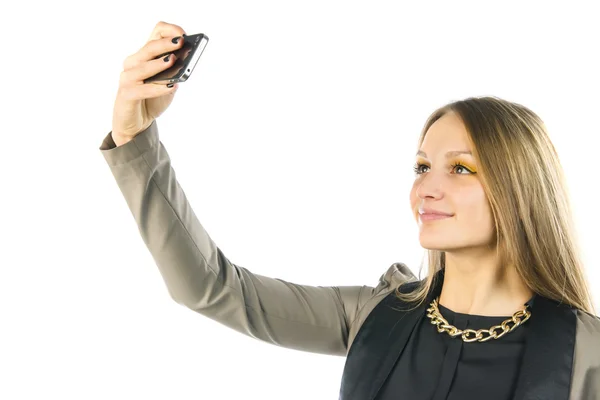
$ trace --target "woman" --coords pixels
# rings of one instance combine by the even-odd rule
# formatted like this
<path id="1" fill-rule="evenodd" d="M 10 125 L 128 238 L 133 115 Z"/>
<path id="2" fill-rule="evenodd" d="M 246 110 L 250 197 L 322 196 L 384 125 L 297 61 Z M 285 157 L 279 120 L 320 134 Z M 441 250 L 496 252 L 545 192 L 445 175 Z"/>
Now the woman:
<path id="1" fill-rule="evenodd" d="M 174 61 L 153 58 L 181 47 L 183 31 L 180 26 L 159 22 L 143 49 L 126 59 L 114 108 L 112 131 L 105 138 L 100 148 L 123 194 L 173 299 L 177 302 L 238 331 L 276 345 L 318 353 L 347 356 L 340 392 L 340 399 L 600 399 L 600 320 L 594 312 L 575 238 L 569 201 L 559 160 L 540 119 L 526 107 L 496 98 L 473 98 L 452 103 L 434 112 L 426 123 L 418 143 L 415 181 L 410 194 L 410 205 L 420 229 L 420 244 L 429 251 L 428 277 L 419 281 L 406 265 L 396 262 L 382 275 L 377 287 L 311 287 L 260 276 L 230 262 L 201 226 L 178 183 L 166 149 L 159 139 L 156 119 L 169 105 L 177 88 L 141 82 L 171 65 Z"/>

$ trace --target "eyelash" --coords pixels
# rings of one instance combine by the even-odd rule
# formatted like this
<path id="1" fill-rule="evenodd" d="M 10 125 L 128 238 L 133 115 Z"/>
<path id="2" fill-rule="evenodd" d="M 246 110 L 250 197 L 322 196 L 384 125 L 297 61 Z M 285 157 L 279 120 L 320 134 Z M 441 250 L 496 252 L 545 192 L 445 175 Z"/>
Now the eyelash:
<path id="1" fill-rule="evenodd" d="M 463 168 L 471 174 L 475 174 L 474 172 L 469 169 L 464 165 L 460 162 L 455 162 L 455 163 L 451 165 L 453 169 L 459 166 Z M 421 166 L 428 166 L 425 164 L 421 163 L 417 163 L 413 168 L 415 174 L 420 175 L 423 173 L 421 172 L 419 172 Z M 464 174 L 460 174 L 458 175 L 462 175 Z"/>

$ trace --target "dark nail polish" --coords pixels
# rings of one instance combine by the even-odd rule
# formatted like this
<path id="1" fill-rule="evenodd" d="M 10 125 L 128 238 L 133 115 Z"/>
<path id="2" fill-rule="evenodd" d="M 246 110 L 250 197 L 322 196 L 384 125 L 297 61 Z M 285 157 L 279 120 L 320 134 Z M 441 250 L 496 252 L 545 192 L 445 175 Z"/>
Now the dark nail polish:
<path id="1" fill-rule="evenodd" d="M 171 83 L 167 84 L 168 89 L 169 88 L 172 88 L 174 85 L 174 83 Z"/>
<path id="2" fill-rule="evenodd" d="M 178 36 L 172 39 L 172 43 L 177 44 L 179 39 L 182 37 L 180 36 Z"/>
<path id="3" fill-rule="evenodd" d="M 164 58 L 164 62 L 168 62 L 170 58 L 170 53 L 168 56 Z"/>

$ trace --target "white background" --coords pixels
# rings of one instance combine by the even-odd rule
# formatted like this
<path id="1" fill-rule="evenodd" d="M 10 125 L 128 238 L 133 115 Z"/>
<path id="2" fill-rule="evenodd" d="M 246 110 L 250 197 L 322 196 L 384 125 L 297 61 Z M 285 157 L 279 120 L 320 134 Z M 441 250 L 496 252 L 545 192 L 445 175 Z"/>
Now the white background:
<path id="1" fill-rule="evenodd" d="M 351 1 L 198 1 L 174 3 L 143 0 L 113 2 L 35 2 L 20 10 L 4 6 L 2 77 L 2 248 L 0 255 L 0 398 L 5 399 L 308 399 L 337 399 L 344 359 L 279 348 L 236 333 L 173 302 L 98 147 L 111 128 L 112 108 L 123 60 L 143 46 L 158 20 L 179 24 L 190 34 L 204 32 L 210 40 L 191 78 L 182 84 L 171 107 L 158 119 L 160 137 L 172 158 L 177 177 L 203 226 L 231 261 L 260 274 L 311 285 L 373 285 L 393 262 L 406 262 L 417 274 L 422 255 L 408 201 L 417 136 L 429 113 L 446 102 L 471 96 L 494 95 L 526 105 L 545 119 L 567 175 L 581 246 L 596 305 L 600 308 L 600 260 L 597 252 L 598 194 L 599 25 L 591 2 L 569 2 L 568 8 L 543 2 L 447 2 Z"/>

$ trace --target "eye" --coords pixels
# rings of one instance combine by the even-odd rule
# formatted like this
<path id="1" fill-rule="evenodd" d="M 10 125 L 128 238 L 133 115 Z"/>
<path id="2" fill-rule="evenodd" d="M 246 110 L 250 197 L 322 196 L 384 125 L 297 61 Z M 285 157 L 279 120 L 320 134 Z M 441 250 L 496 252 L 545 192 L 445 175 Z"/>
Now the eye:
<path id="1" fill-rule="evenodd" d="M 465 166 L 459 162 L 455 162 L 457 163 L 452 164 L 453 170 L 454 168 L 459 169 L 461 169 L 468 172 L 466 173 L 468 174 L 472 174 L 473 172 L 471 171 Z M 461 174 L 460 172 L 459 174 Z"/>
<path id="2" fill-rule="evenodd" d="M 454 162 L 451 166 L 453 170 L 458 169 L 460 169 L 466 171 L 466 173 L 460 173 L 459 171 L 458 175 L 465 175 L 474 174 L 476 173 L 472 171 L 466 167 L 466 166 L 459 162 Z M 421 167 L 425 167 L 429 168 L 429 166 L 425 164 L 417 162 L 413 169 L 415 173 L 415 174 L 420 175 L 424 172 L 426 172 L 421 169 Z"/>
<path id="3" fill-rule="evenodd" d="M 419 175 L 423 173 L 420 168 L 423 166 L 427 167 L 427 165 L 425 164 L 419 163 L 417 162 L 413 169 L 415 173 L 415 174 Z"/>

